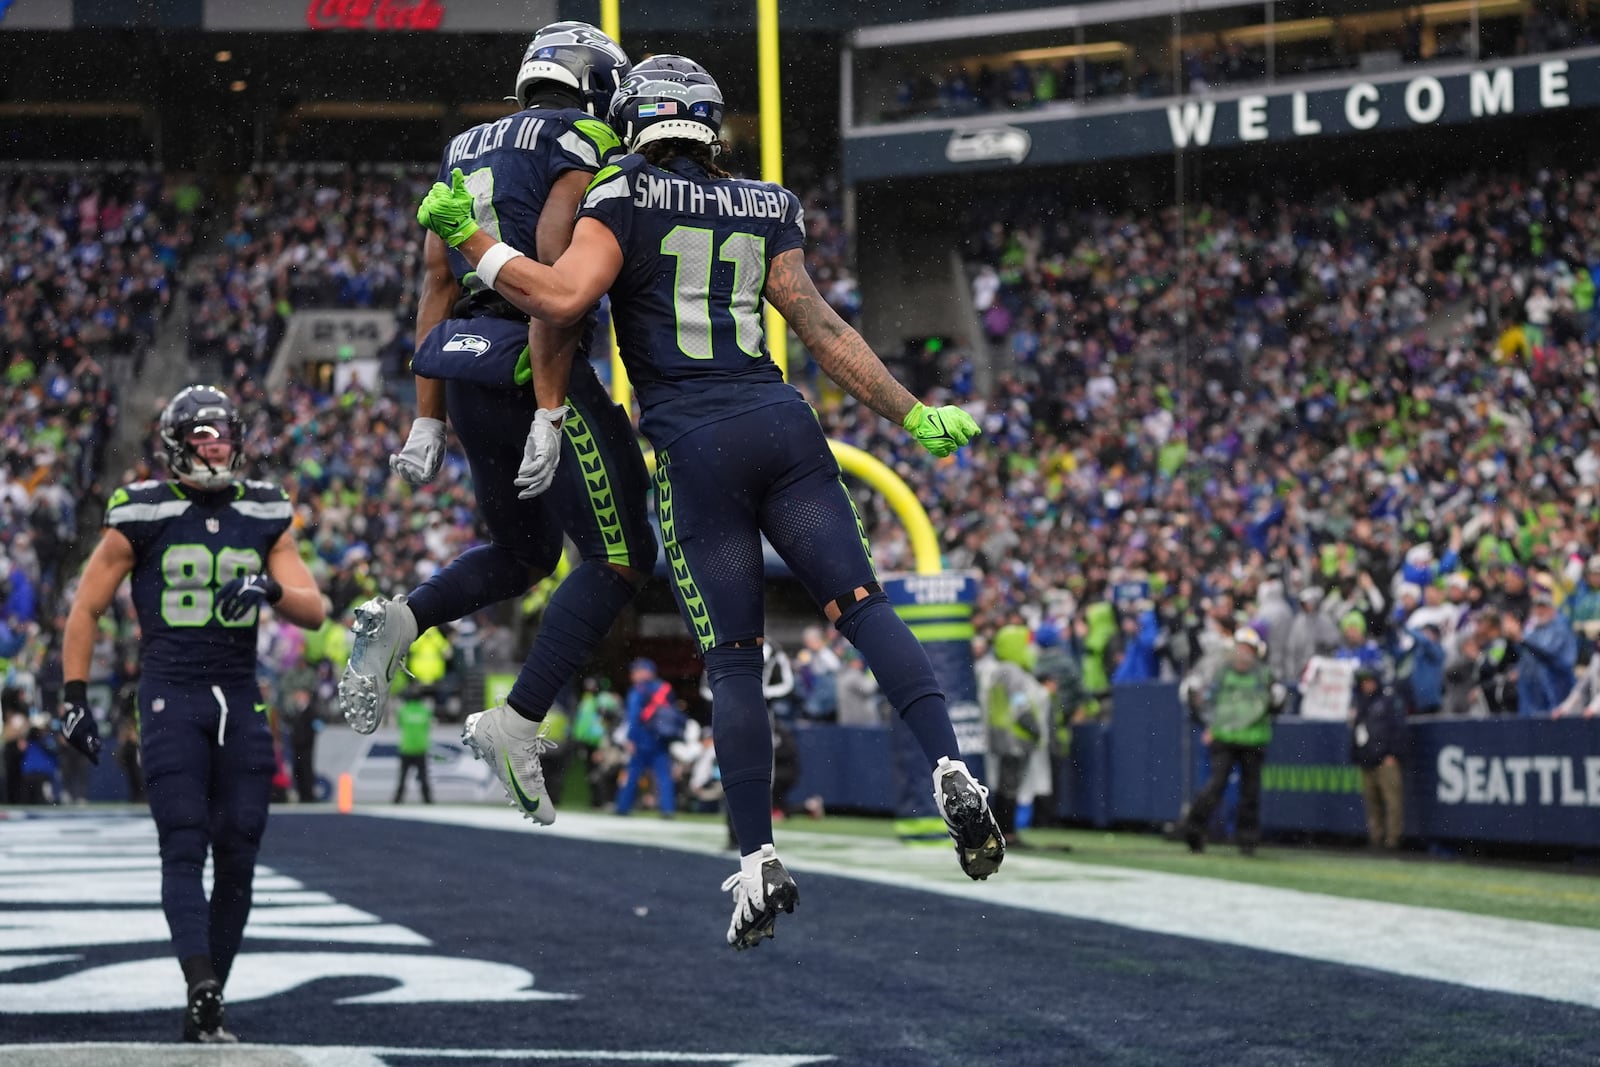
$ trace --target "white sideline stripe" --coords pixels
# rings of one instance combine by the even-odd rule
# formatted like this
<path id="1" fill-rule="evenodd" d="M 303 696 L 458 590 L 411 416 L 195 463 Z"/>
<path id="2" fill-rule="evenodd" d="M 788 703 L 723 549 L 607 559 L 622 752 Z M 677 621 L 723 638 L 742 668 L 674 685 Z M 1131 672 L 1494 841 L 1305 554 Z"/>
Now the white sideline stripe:
<path id="1" fill-rule="evenodd" d="M 1191 938 L 1506 994 L 1538 997 L 1600 1009 L 1600 930 L 1478 915 L 1442 909 L 1364 900 L 1201 877 L 1009 855 L 1000 874 L 981 884 L 962 877 L 949 848 L 888 848 L 883 841 L 803 831 L 784 831 L 780 852 L 790 870 L 821 873 L 1163 934 Z M 540 834 L 726 856 L 723 827 L 565 812 Z M 376 807 L 357 810 L 363 815 L 531 833 L 514 811 L 494 807 L 395 811 Z"/>

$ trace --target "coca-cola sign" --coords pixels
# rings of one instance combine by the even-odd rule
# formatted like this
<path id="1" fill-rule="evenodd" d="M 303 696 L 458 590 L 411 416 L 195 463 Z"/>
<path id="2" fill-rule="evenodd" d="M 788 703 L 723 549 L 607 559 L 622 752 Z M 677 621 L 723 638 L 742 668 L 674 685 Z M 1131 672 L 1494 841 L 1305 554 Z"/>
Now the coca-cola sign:
<path id="1" fill-rule="evenodd" d="M 309 0 L 306 10 L 306 23 L 313 30 L 337 29 L 391 31 L 438 31 L 446 11 L 440 0 Z"/>

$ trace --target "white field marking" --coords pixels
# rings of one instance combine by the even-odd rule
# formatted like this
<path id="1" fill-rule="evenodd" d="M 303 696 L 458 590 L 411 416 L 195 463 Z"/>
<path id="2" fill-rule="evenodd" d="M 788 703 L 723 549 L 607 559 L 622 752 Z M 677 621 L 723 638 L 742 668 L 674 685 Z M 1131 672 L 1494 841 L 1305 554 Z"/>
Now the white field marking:
<path id="1" fill-rule="evenodd" d="M 28 952 L 68 948 L 142 944 L 167 944 L 171 935 L 164 913 L 158 908 L 46 910 L 20 908 L 0 911 L 0 952 Z M 432 943 L 422 935 L 401 925 L 380 922 L 375 916 L 343 904 L 254 909 L 245 930 L 247 939 L 290 940 L 314 944 L 335 943 L 411 946 L 426 946 Z"/>
<path id="2" fill-rule="evenodd" d="M 781 829 L 780 852 L 790 870 L 826 874 L 1169 935 L 1180 936 L 1502 993 L 1533 996 L 1600 1009 L 1600 930 L 1468 914 L 1444 909 L 1372 901 L 1199 877 L 1009 854 L 1001 872 L 984 883 L 964 878 L 949 847 L 897 847 L 884 840 Z M 555 825 L 534 831 L 510 809 L 496 806 L 398 810 L 360 808 L 360 814 L 530 834 L 665 848 L 732 858 L 722 847 L 724 826 L 563 812 Z"/>
<path id="3" fill-rule="evenodd" d="M 411 1061 L 446 1059 L 609 1062 L 655 1064 L 716 1064 L 731 1067 L 800 1067 L 834 1060 L 832 1055 L 593 1050 L 587 1049 L 517 1049 L 403 1048 L 348 1046 L 273 1046 L 244 1044 L 228 1046 L 227 1061 L 293 1064 L 297 1067 L 403 1067 Z M 186 1050 L 170 1044 L 128 1043 L 43 1043 L 0 1045 L 0 1060 L 7 1063 L 42 1064 L 56 1061 L 50 1058 L 79 1053 L 95 1056 L 94 1063 L 168 1065 L 179 1063 L 219 1063 L 212 1050 Z M 254 1053 L 263 1055 L 259 1061 L 249 1057 Z M 197 1054 L 191 1059 L 182 1054 L 191 1051 Z"/>
<path id="4" fill-rule="evenodd" d="M 381 954 L 296 952 L 292 953 L 245 953 L 238 957 L 226 992 L 229 1003 L 244 1003 L 280 995 L 308 983 L 339 977 L 377 977 L 396 984 L 378 991 L 339 999 L 338 1004 L 380 1005 L 526 1002 L 576 999 L 574 995 L 533 990 L 534 976 L 524 968 L 509 964 L 473 959 L 388 953 Z M 0 983 L 0 1000 L 9 1014 L 78 1014 L 87 1010 L 132 1012 L 183 1008 L 185 998 L 182 984 L 172 980 L 173 961 L 164 957 L 107 965 L 32 983 Z"/>

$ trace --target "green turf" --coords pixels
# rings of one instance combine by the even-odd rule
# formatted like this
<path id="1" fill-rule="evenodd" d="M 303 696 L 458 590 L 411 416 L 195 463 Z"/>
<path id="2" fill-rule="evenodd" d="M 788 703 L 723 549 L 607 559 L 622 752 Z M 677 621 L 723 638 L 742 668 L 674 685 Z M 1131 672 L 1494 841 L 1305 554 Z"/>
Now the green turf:
<path id="1" fill-rule="evenodd" d="M 1296 847 L 1266 847 L 1249 859 L 1230 846 L 1215 846 L 1198 856 L 1153 834 L 1048 829 L 1024 832 L 1025 841 L 1039 847 L 1026 854 L 1064 862 L 1113 866 L 1198 876 L 1384 902 L 1442 908 L 1467 913 L 1600 929 L 1600 879 L 1555 864 L 1543 869 L 1487 862 L 1440 860 L 1413 853 L 1390 855 Z M 794 818 L 775 827 L 780 841 L 785 831 L 893 838 L 892 822 L 878 818 L 828 816 L 821 820 Z M 1070 854 L 1051 847 L 1070 844 Z"/>

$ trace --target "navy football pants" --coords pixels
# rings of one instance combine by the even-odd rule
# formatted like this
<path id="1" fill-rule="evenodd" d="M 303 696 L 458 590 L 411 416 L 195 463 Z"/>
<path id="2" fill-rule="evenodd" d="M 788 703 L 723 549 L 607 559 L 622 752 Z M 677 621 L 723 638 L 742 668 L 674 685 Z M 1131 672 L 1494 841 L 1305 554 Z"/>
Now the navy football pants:
<path id="1" fill-rule="evenodd" d="M 162 870 L 162 903 L 178 960 L 201 956 L 209 958 L 219 979 L 225 981 L 240 946 L 251 905 L 255 861 L 266 825 L 276 760 L 259 691 L 253 683 L 222 688 L 168 684 L 145 677 L 139 691 L 141 743 L 148 800 L 158 830 Z M 211 902 L 206 899 L 202 876 L 209 849 L 215 867 Z"/>
<path id="2" fill-rule="evenodd" d="M 552 573 L 560 557 L 564 534 L 571 537 L 583 560 L 624 565 L 648 574 L 654 566 L 657 548 L 645 505 L 649 479 L 630 422 L 587 366 L 577 366 L 572 373 L 568 403 L 573 413 L 564 425 L 562 455 L 555 480 L 545 493 L 530 500 L 520 499 L 514 481 L 538 404 L 530 388 L 496 388 L 456 379 L 447 382 L 447 412 L 470 465 L 477 502 L 494 546 L 540 574 Z M 524 587 L 493 591 L 483 606 L 526 591 Z"/>
<path id="3" fill-rule="evenodd" d="M 679 605 L 701 650 L 760 637 L 764 632 L 764 571 L 761 541 L 762 532 L 819 606 L 876 580 L 863 527 L 812 408 L 801 400 L 764 407 L 700 427 L 681 437 L 657 457 L 657 508 Z"/>

